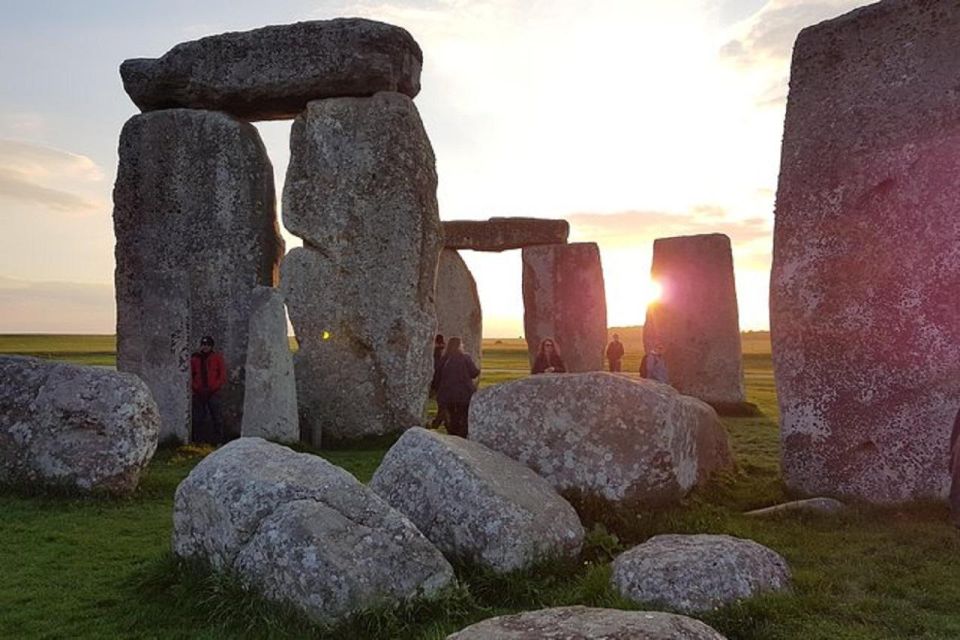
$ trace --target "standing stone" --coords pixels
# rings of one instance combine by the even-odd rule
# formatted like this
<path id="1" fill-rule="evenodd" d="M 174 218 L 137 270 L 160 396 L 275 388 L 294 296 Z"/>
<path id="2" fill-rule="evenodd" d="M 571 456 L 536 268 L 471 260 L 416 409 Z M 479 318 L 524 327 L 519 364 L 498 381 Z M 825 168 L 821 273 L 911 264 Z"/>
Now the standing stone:
<path id="1" fill-rule="evenodd" d="M 287 324 L 283 297 L 277 289 L 258 285 L 252 293 L 248 349 L 247 354 L 242 436 L 258 437 L 279 442 L 296 442 L 300 439 L 293 360 L 287 336 Z"/>
<path id="2" fill-rule="evenodd" d="M 434 155 L 415 106 L 408 96 L 397 93 L 381 93 L 369 98 L 339 98 L 312 102 L 294 124 L 291 136 L 291 157 L 284 193 L 284 222 L 288 230 L 304 239 L 304 248 L 291 250 L 282 265 L 283 289 L 300 348 L 295 358 L 301 426 L 340 439 L 389 433 L 422 423 L 432 371 L 432 345 L 437 326 L 434 302 L 436 273 L 441 243 L 436 191 L 437 183 Z"/>
<path id="3" fill-rule="evenodd" d="M 369 96 L 380 91 L 399 91 L 413 98 L 419 92 L 422 54 L 419 46 L 405 29 L 379 22 L 356 18 L 339 19 L 270 26 L 244 32 L 225 33 L 179 44 L 159 59 L 128 59 L 119 67 L 125 90 L 142 111 L 180 107 L 225 111 L 248 120 L 292 118 L 302 112 L 311 100 L 345 96 Z"/>
<path id="4" fill-rule="evenodd" d="M 437 332 L 448 338 L 452 336 L 459 336 L 464 340 L 465 353 L 469 354 L 478 367 L 481 365 L 482 347 L 482 313 L 476 283 L 471 272 L 457 251 L 445 249 L 441 252 L 437 273 L 437 285 L 436 304 L 438 323 Z"/>
<path id="5" fill-rule="evenodd" d="M 953 418 L 960 403 L 960 146 L 960 100 L 956 99 L 960 74 L 960 6 L 954 0 L 894 1 L 877 3 L 801 31 L 794 50 L 777 200 L 771 292 L 771 330 L 780 414 L 783 475 L 788 488 L 801 494 L 844 496 L 881 504 L 945 496 L 949 487 L 948 450 Z"/>
<path id="6" fill-rule="evenodd" d="M 602 370 L 607 337 L 607 325 L 604 281 L 598 246 L 594 243 L 576 243 L 539 246 L 524 248 L 522 252 L 523 273 L 522 282 L 524 305 L 524 327 L 531 366 L 536 355 L 540 341 L 550 336 L 556 341 L 568 372 L 578 372 Z"/>
<path id="7" fill-rule="evenodd" d="M 693 396 L 714 405 L 738 404 L 745 401 L 737 300 L 730 240 L 723 234 L 700 235 L 656 239 L 654 246 L 651 276 L 662 288 L 661 299 L 648 307 L 644 329 L 644 347 L 648 352 L 659 343 L 664 345 L 671 385 L 683 394 Z"/>
<path id="8" fill-rule="evenodd" d="M 85 492 L 132 493 L 157 447 L 160 422 L 159 412 L 145 384 L 135 376 L 99 367 L 82 366 L 33 358 L 0 356 L 0 483 L 34 487 L 39 485 L 66 486 Z"/>
<path id="9" fill-rule="evenodd" d="M 137 374 L 150 386 L 162 418 L 161 439 L 172 438 L 187 442 L 190 436 L 190 355 L 204 335 L 212 335 L 228 367 L 228 383 L 221 393 L 226 429 L 236 434 L 240 425 L 251 294 L 256 284 L 273 285 L 283 245 L 276 225 L 272 168 L 255 127 L 218 112 L 173 109 L 135 116 L 126 123 L 120 137 L 118 173 L 114 190 L 114 228 L 116 236 L 117 368 Z"/>
<path id="10" fill-rule="evenodd" d="M 497 252 L 537 245 L 566 244 L 569 233 L 569 224 L 566 220 L 514 217 L 495 217 L 485 221 L 459 220 L 443 222 L 444 248 L 457 250 L 464 249 L 479 251 Z"/>

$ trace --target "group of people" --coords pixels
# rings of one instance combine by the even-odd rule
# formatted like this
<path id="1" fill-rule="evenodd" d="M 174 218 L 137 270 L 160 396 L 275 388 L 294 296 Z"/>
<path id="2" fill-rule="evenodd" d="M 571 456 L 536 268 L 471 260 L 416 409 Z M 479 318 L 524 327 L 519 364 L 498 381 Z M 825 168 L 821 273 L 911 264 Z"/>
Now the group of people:
<path id="1" fill-rule="evenodd" d="M 641 360 L 639 371 L 640 377 L 651 379 L 669 385 L 669 376 L 666 362 L 663 355 L 664 346 L 658 342 L 650 351 L 645 354 Z M 615 333 L 606 349 L 606 356 L 609 366 L 609 372 L 620 372 L 622 359 L 625 351 L 619 335 Z"/>
<path id="2" fill-rule="evenodd" d="M 469 404 L 476 387 L 474 380 L 480 375 L 480 370 L 469 355 L 463 352 L 463 345 L 460 337 L 451 337 L 446 343 L 443 335 L 437 333 L 434 343 L 434 373 L 431 385 L 431 392 L 436 398 L 438 412 L 431 426 L 437 428 L 444 423 L 448 433 L 464 438 L 468 436 L 468 414 Z"/>

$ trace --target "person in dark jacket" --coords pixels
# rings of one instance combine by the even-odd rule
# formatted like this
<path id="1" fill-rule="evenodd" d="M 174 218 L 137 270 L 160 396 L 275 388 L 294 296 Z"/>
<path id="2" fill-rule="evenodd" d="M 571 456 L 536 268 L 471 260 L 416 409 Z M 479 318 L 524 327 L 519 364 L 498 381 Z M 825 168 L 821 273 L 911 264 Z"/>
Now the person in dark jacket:
<path id="1" fill-rule="evenodd" d="M 960 411 L 958 411 L 954 423 L 953 430 L 951 435 L 949 468 L 951 475 L 951 485 L 949 498 L 950 508 L 950 519 L 954 526 L 960 528 L 960 441 Z"/>
<path id="2" fill-rule="evenodd" d="M 431 383 L 430 392 L 431 397 L 436 397 L 438 378 L 438 370 L 444 354 L 445 346 L 445 340 L 443 334 L 436 334 L 434 342 L 433 359 L 433 378 Z M 447 422 L 446 412 L 438 402 L 436 414 L 429 428 L 436 429 Z"/>
<path id="3" fill-rule="evenodd" d="M 621 361 L 624 354 L 624 348 L 619 338 L 619 334 L 613 334 L 612 340 L 607 347 L 606 352 L 606 356 L 608 360 L 610 372 L 621 372 Z"/>
<path id="4" fill-rule="evenodd" d="M 191 355 L 191 368 L 193 441 L 217 445 L 222 443 L 224 434 L 219 392 L 228 380 L 223 355 L 213 350 L 214 342 L 213 337 L 205 336 L 200 340 L 200 349 Z"/>
<path id="5" fill-rule="evenodd" d="M 461 341 L 460 337 L 451 337 L 448 341 L 436 375 L 437 403 L 447 413 L 447 430 L 449 434 L 467 438 L 468 434 L 468 414 L 469 404 L 475 389 L 474 379 L 479 376 L 480 371 L 470 357 L 462 351 Z"/>
<path id="6" fill-rule="evenodd" d="M 666 361 L 663 355 L 664 348 L 662 344 L 657 344 L 646 354 L 642 358 L 639 371 L 640 377 L 655 380 L 664 384 L 669 384 L 669 375 Z"/>
<path id="7" fill-rule="evenodd" d="M 531 374 L 550 373 L 559 373 L 566 372 L 566 368 L 555 342 L 552 338 L 545 338 L 541 342 L 533 365 L 531 369 Z"/>

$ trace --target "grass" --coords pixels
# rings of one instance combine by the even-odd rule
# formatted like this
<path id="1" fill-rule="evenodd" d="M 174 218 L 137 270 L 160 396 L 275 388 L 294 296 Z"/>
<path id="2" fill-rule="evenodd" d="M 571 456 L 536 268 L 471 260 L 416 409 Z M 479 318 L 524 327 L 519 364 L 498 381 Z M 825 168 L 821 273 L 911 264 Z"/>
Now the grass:
<path id="1" fill-rule="evenodd" d="M 618 552 L 661 532 L 720 532 L 755 539 L 786 556 L 794 576 L 792 592 L 757 598 L 699 616 L 732 640 L 960 638 L 960 534 L 946 523 L 946 507 L 938 504 L 914 504 L 885 510 L 858 505 L 842 516 L 785 515 L 760 520 L 741 513 L 787 499 L 780 480 L 776 400 L 769 354 L 746 350 L 745 363 L 748 398 L 762 409 L 763 416 L 725 419 L 738 465 L 673 509 L 651 512 L 617 511 L 599 503 L 582 505 L 589 540 L 579 563 L 548 563 L 505 578 L 472 567 L 457 567 L 462 586 L 433 601 L 411 603 L 399 609 L 371 611 L 331 630 L 312 625 L 291 609 L 263 601 L 230 577 L 175 560 L 169 553 L 172 503 L 176 486 L 206 452 L 201 449 L 160 450 L 136 495 L 126 499 L 80 498 L 54 494 L 0 494 L 0 638 L 238 638 L 243 637 L 347 639 L 394 638 L 437 640 L 468 624 L 498 614 L 541 607 L 575 604 L 632 608 L 609 588 L 609 560 Z M 81 362 L 89 353 L 112 357 L 107 337 L 92 338 L 87 352 L 80 337 L 0 336 L 0 352 L 38 353 Z M 524 345 L 516 340 L 485 343 L 483 386 L 518 377 L 526 370 Z M 365 481 L 371 477 L 390 442 L 383 440 L 318 453 Z M 637 343 L 627 337 L 628 357 L 638 357 Z"/>

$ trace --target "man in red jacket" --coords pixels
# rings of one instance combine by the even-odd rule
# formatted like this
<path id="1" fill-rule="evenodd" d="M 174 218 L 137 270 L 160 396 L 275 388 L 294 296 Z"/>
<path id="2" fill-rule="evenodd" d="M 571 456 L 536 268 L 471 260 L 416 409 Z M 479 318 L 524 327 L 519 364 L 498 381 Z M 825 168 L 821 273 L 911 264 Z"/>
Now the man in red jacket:
<path id="1" fill-rule="evenodd" d="M 193 396 L 192 410 L 193 424 L 193 441 L 217 445 L 223 442 L 223 423 L 220 404 L 219 392 L 227 380 L 226 367 L 222 354 L 213 350 L 214 342 L 213 337 L 205 336 L 200 340 L 200 350 L 191 355 L 191 380 Z"/>

